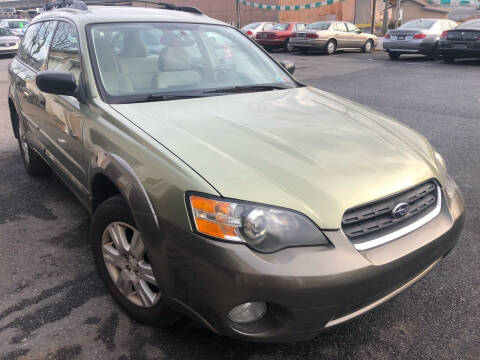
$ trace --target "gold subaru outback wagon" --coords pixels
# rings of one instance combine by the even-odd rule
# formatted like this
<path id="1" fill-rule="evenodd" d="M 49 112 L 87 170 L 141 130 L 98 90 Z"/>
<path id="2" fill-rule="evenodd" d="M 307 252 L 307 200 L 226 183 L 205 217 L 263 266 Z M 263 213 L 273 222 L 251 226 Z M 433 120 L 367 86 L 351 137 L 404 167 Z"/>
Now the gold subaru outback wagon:
<path id="1" fill-rule="evenodd" d="M 163 9 L 89 6 L 77 0 L 54 5 L 33 20 L 9 69 L 10 83 L 8 100 L 13 128 L 27 172 L 33 176 L 53 169 L 91 213 L 91 239 L 95 262 L 109 292 L 128 314 L 141 322 L 166 325 L 187 314 L 217 333 L 245 340 L 266 341 L 294 341 L 311 338 L 320 332 L 354 318 L 382 304 L 427 274 L 455 245 L 463 223 L 464 206 L 461 192 L 448 174 L 443 159 L 422 136 L 398 122 L 351 101 L 299 83 L 292 77 L 293 63 L 278 63 L 239 30 L 201 14 L 197 9 L 164 5 Z"/>

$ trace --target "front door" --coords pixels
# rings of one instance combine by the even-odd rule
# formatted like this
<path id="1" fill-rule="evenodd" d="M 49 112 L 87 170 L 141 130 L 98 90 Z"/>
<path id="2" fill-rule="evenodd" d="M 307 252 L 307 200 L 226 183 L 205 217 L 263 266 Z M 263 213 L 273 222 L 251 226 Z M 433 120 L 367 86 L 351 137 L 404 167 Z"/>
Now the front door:
<path id="1" fill-rule="evenodd" d="M 83 113 L 87 110 L 87 106 L 80 103 L 75 97 L 48 94 L 41 92 L 39 94 L 41 110 L 45 115 L 42 119 L 41 127 L 49 143 L 47 155 L 59 169 L 73 189 L 82 200 L 88 197 L 87 184 L 87 166 L 83 146 L 83 127 L 85 119 Z M 73 74 L 78 83 L 81 77 L 82 65 L 77 31 L 75 26 L 69 22 L 59 21 L 50 48 L 47 64 L 48 71 L 56 71 L 69 72 Z"/>
<path id="2" fill-rule="evenodd" d="M 345 23 L 341 22 L 335 22 L 333 28 L 334 32 L 336 41 L 337 41 L 337 48 L 348 48 L 350 43 L 351 38 L 350 35 L 347 30 Z"/>

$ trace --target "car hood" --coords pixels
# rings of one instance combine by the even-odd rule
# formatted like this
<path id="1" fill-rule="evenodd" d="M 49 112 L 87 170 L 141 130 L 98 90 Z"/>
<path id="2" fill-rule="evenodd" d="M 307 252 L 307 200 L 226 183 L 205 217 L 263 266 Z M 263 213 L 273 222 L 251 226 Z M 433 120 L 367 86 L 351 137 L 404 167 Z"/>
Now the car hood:
<path id="1" fill-rule="evenodd" d="M 340 229 L 342 216 L 346 209 L 386 196 L 440 175 L 435 163 L 431 146 L 425 139 L 404 125 L 349 100 L 309 87 L 295 89 L 159 102 L 111 105 L 113 108 L 176 155 L 197 172 L 224 197 L 264 203 L 293 209 L 304 213 L 324 229 Z"/>
<path id="2" fill-rule="evenodd" d="M 17 43 L 20 39 L 19 37 L 15 36 L 1 36 L 0 38 L 0 42 L 5 43 Z"/>

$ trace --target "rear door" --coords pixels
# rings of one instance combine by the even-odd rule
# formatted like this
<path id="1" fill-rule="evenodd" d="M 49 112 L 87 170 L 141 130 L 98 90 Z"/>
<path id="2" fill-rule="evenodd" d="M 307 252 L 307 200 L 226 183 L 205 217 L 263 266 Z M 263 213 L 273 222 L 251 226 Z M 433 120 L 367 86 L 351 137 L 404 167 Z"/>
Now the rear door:
<path id="1" fill-rule="evenodd" d="M 15 59 L 12 63 L 11 70 L 16 91 L 16 100 L 21 119 L 23 120 L 28 134 L 34 136 L 29 138 L 31 144 L 39 146 L 38 139 L 38 124 L 34 115 L 34 109 L 36 101 L 35 94 L 32 90 L 34 86 L 36 73 L 33 68 L 29 65 L 30 61 L 30 54 L 34 40 L 41 25 L 41 23 L 36 23 L 29 27 L 21 43 Z"/>
<path id="2" fill-rule="evenodd" d="M 337 48 L 346 48 L 350 47 L 349 45 L 351 42 L 351 38 L 350 34 L 349 34 L 346 26 L 345 23 L 341 22 L 334 22 L 333 27 L 335 38 L 337 42 Z"/>
<path id="3" fill-rule="evenodd" d="M 77 99 L 71 96 L 56 95 L 39 92 L 41 111 L 46 115 L 42 117 L 41 126 L 49 143 L 47 155 L 64 176 L 66 181 L 83 201 L 88 197 L 86 172 L 87 166 L 84 154 L 83 141 L 83 127 L 85 120 L 83 113 L 88 110 L 88 106 L 80 103 Z M 65 21 L 59 21 L 57 26 L 51 44 L 46 65 L 47 70 L 73 73 L 78 85 L 82 77 L 82 60 L 79 47 L 78 33 L 75 24 Z"/>

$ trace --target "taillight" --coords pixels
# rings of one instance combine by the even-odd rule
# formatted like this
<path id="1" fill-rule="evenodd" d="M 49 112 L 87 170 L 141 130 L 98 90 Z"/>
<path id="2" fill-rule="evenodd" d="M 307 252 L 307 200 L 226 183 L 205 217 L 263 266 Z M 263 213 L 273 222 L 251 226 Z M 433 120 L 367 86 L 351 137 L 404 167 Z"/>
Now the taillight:
<path id="1" fill-rule="evenodd" d="M 252 36 L 253 34 L 253 32 L 249 30 L 248 30 L 246 34 L 249 36 Z"/>
<path id="2" fill-rule="evenodd" d="M 307 33 L 306 36 L 308 38 L 319 38 L 319 35 L 315 33 Z"/>
<path id="3" fill-rule="evenodd" d="M 442 32 L 441 37 L 443 39 L 447 39 L 448 30 L 447 32 L 446 30 Z"/>
<path id="4" fill-rule="evenodd" d="M 384 38 L 389 39 L 390 39 L 390 33 L 386 33 L 384 37 Z"/>
<path id="5" fill-rule="evenodd" d="M 426 37 L 428 35 L 424 33 L 418 33 L 414 35 L 413 38 L 414 39 L 422 39 Z"/>

